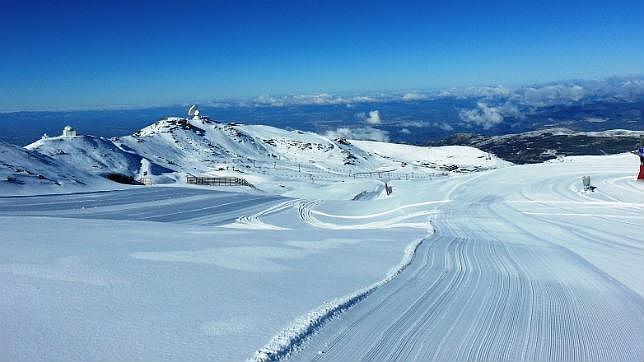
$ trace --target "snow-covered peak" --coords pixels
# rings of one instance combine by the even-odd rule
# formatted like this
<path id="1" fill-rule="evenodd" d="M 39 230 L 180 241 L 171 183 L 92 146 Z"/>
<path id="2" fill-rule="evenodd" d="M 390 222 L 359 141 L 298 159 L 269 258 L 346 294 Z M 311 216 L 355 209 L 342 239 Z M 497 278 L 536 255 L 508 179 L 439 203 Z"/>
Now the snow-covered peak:
<path id="1" fill-rule="evenodd" d="M 347 176 L 385 170 L 392 172 L 416 173 L 420 175 L 451 171 L 468 171 L 498 167 L 508 164 L 494 156 L 470 147 L 424 147 L 377 142 L 331 139 L 317 133 L 286 130 L 270 126 L 215 122 L 204 117 L 186 118 L 171 117 L 159 121 L 129 136 L 117 138 L 114 142 L 121 148 L 176 171 L 194 174 L 216 174 L 220 171 L 235 170 L 240 173 L 290 179 L 301 177 L 303 173 L 312 178 Z"/>
<path id="2" fill-rule="evenodd" d="M 66 164 L 56 159 L 38 152 L 13 145 L 0 141 L 0 194 L 26 194 L 36 192 L 59 192 L 67 190 L 78 190 L 90 185 L 106 187 L 108 181 L 92 175 L 74 167 L 70 167 Z"/>
<path id="3" fill-rule="evenodd" d="M 167 167 L 188 172 L 205 172 L 212 171 L 212 166 L 224 163 L 232 166 L 243 167 L 249 165 L 257 167 L 277 163 L 298 168 L 319 162 L 327 167 L 349 165 L 355 158 L 346 147 L 315 133 L 296 131 L 290 131 L 269 126 L 214 122 L 204 118 L 185 119 L 181 118 L 166 118 L 129 136 L 118 138 L 114 141 L 123 148 L 155 161 Z"/>
<path id="4" fill-rule="evenodd" d="M 170 133 L 176 130 L 182 129 L 185 130 L 189 130 L 195 128 L 192 124 L 188 119 L 179 117 L 169 117 L 160 120 L 136 132 L 133 136 L 138 137 L 144 137 L 162 133 Z"/>
<path id="5" fill-rule="evenodd" d="M 132 175 L 136 173 L 140 167 L 141 157 L 135 154 L 122 150 L 110 140 L 104 138 L 85 135 L 72 137 L 54 137 L 41 139 L 25 147 L 27 150 L 33 150 L 56 159 L 67 164 L 70 167 L 80 169 L 90 173 L 118 173 L 128 175 Z"/>

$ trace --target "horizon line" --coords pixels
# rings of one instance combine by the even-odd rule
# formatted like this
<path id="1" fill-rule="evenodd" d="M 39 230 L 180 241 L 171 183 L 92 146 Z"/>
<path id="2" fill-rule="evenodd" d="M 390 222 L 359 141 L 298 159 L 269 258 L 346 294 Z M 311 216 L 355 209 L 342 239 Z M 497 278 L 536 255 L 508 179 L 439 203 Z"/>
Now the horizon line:
<path id="1" fill-rule="evenodd" d="M 246 103 L 259 102 L 259 106 L 278 107 L 277 105 L 263 104 L 257 100 L 262 97 L 276 97 L 319 96 L 323 95 L 338 96 L 365 96 L 378 94 L 393 96 L 413 92 L 422 92 L 428 94 L 432 92 L 443 92 L 449 90 L 465 90 L 475 88 L 503 87 L 509 90 L 520 89 L 526 87 L 545 86 L 573 82 L 606 81 L 614 79 L 644 78 L 644 73 L 637 73 L 607 76 L 601 77 L 575 78 L 567 78 L 544 82 L 528 82 L 511 85 L 499 84 L 476 84 L 464 86 L 445 87 L 409 88 L 342 91 L 318 91 L 314 92 L 265 94 L 243 97 L 215 98 L 206 100 L 184 101 L 179 101 L 172 103 L 126 104 L 80 106 L 40 108 L 28 109 L 0 109 L 0 114 L 23 113 L 32 113 L 84 112 L 131 111 L 170 107 L 186 107 L 193 104 L 205 107 L 215 107 L 215 103 L 237 103 L 228 105 L 230 107 L 257 107 L 258 104 L 243 104 Z M 374 99 L 373 103 L 385 103 L 393 99 Z M 312 106 L 316 103 L 307 103 Z M 370 103 L 364 101 L 360 103 Z M 308 105 L 303 103 L 298 105 Z"/>

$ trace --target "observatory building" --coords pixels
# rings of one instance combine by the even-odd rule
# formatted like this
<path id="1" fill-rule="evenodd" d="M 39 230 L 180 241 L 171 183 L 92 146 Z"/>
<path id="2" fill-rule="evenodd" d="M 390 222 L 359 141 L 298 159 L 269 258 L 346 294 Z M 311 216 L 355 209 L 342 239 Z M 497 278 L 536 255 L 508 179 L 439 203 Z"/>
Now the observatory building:
<path id="1" fill-rule="evenodd" d="M 64 137 L 75 137 L 77 134 L 75 129 L 68 125 L 63 128 L 62 135 Z"/>
<path id="2" fill-rule="evenodd" d="M 200 112 L 197 105 L 191 105 L 188 110 L 188 117 L 196 119 L 199 119 L 200 117 Z"/>

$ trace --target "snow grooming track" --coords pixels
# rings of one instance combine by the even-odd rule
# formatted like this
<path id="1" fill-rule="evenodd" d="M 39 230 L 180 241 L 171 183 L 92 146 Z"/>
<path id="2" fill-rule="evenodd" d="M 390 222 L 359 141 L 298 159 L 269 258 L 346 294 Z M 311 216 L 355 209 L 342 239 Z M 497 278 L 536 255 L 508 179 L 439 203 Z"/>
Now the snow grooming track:
<path id="1" fill-rule="evenodd" d="M 360 223 L 338 224 L 322 221 L 315 217 L 314 214 L 329 217 L 335 219 L 357 220 L 381 217 L 392 213 L 393 212 L 420 206 L 425 206 L 433 204 L 443 204 L 449 202 L 449 200 L 435 201 L 418 203 L 401 206 L 386 212 L 381 212 L 364 215 L 334 215 L 314 210 L 312 208 L 320 203 L 317 201 L 299 201 L 299 210 L 300 218 L 305 222 L 317 228 L 335 230 L 375 229 L 383 229 L 403 227 L 426 229 L 428 224 L 425 218 L 429 216 L 437 213 L 436 207 L 432 210 L 423 210 L 412 212 L 402 215 L 395 216 L 384 219 L 377 219 L 373 221 L 365 223 Z M 404 222 L 410 219 L 416 219 L 417 222 Z M 418 222 L 419 219 L 424 221 Z"/>
<path id="2" fill-rule="evenodd" d="M 418 247 L 414 260 L 398 277 L 343 314 L 327 323 L 286 358 L 290 361 L 343 361 L 350 360 L 381 361 L 467 361 L 471 360 L 510 361 L 539 360 L 644 361 L 644 301 L 642 297 L 641 266 L 642 245 L 639 239 L 641 225 L 629 225 L 630 233 L 624 232 L 614 218 L 581 219 L 576 221 L 543 219 L 509 205 L 526 205 L 530 208 L 550 206 L 551 210 L 565 211 L 571 202 L 583 211 L 619 212 L 626 216 L 638 210 L 638 198 L 629 196 L 628 207 L 620 207 L 621 199 L 598 193 L 592 194 L 594 200 L 568 189 L 572 176 L 544 172 L 530 179 L 531 183 L 516 191 L 503 189 L 509 180 L 518 185 L 514 172 L 501 171 L 486 173 L 490 176 L 465 178 L 449 190 L 445 197 L 453 202 L 431 221 L 439 232 Z M 551 205 L 539 205 L 535 198 L 555 198 Z M 608 255 L 621 265 L 617 268 L 605 260 Z M 476 179 L 477 187 L 468 187 Z M 625 277 L 627 271 L 637 275 Z"/>
<path id="3" fill-rule="evenodd" d="M 263 362 L 276 361 L 287 356 L 326 322 L 332 319 L 361 301 L 374 291 L 390 282 L 400 274 L 412 261 L 415 255 L 417 249 L 427 237 L 416 240 L 407 245 L 404 251 L 403 257 L 400 263 L 389 271 L 383 279 L 353 293 L 325 303 L 323 305 L 292 322 L 290 326 L 277 334 L 264 347 L 257 351 L 251 361 Z"/>
<path id="4" fill-rule="evenodd" d="M 428 219 L 426 225 L 427 233 L 425 237 L 417 239 L 408 244 L 403 252 L 403 256 L 399 264 L 390 269 L 381 280 L 345 296 L 326 302 L 319 307 L 293 321 L 288 327 L 277 334 L 249 360 L 260 362 L 277 361 L 287 356 L 297 348 L 328 321 L 334 318 L 358 303 L 376 290 L 394 280 L 413 260 L 419 246 L 430 236 L 435 232 Z M 303 221 L 316 227 L 325 228 L 334 226 L 321 223 L 312 216 L 312 207 L 319 204 L 319 201 L 295 200 L 289 205 L 293 206 L 297 204 L 300 216 Z"/>
<path id="5" fill-rule="evenodd" d="M 290 208 L 294 207 L 303 201 L 299 199 L 282 202 L 249 216 L 241 216 L 233 223 L 221 226 L 226 228 L 241 229 L 268 230 L 289 230 L 289 228 L 273 225 L 266 223 L 261 220 L 262 217 L 281 212 Z"/>

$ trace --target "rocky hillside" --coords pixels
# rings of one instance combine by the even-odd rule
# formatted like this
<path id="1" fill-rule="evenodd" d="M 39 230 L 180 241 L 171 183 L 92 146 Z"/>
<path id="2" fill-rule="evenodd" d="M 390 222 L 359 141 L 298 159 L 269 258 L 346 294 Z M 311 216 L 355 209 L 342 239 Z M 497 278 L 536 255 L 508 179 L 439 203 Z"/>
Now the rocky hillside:
<path id="1" fill-rule="evenodd" d="M 621 130 L 615 130 L 596 132 L 579 132 L 564 128 L 553 128 L 544 130 L 499 136 L 486 136 L 464 133 L 457 133 L 443 140 L 430 143 L 431 146 L 463 145 L 474 147 L 494 154 L 508 161 L 519 164 L 532 163 L 537 163 L 563 156 L 615 154 L 636 150 L 639 138 L 644 132 Z"/>

